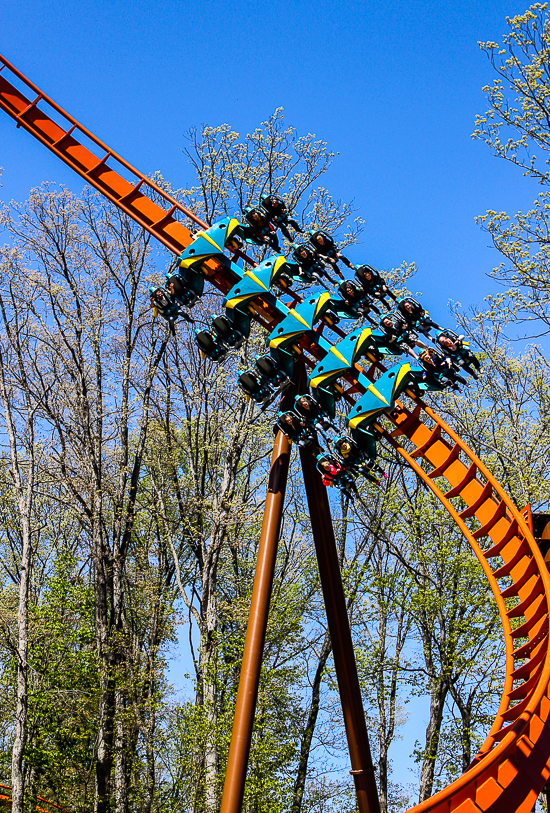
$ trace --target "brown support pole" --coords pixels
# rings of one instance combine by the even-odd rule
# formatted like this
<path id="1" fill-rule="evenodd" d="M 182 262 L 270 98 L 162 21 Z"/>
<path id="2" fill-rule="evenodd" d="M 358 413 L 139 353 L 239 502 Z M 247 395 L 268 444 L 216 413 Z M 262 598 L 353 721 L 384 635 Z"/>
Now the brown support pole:
<path id="1" fill-rule="evenodd" d="M 333 652 L 336 674 L 342 706 L 359 813 L 380 813 L 378 793 L 374 773 L 350 628 L 327 492 L 320 475 L 316 468 L 313 456 L 306 449 L 299 449 L 319 570 Z"/>
<path id="2" fill-rule="evenodd" d="M 240 813 L 243 799 L 260 675 L 276 559 L 289 465 L 290 441 L 279 431 L 275 441 L 271 464 L 258 557 L 236 704 L 234 721 L 220 813 Z"/>

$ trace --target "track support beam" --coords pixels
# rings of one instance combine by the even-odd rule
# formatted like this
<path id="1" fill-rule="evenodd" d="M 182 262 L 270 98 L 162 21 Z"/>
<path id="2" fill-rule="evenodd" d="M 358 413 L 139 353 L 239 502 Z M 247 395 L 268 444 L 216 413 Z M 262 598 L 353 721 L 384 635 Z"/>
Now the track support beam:
<path id="1" fill-rule="evenodd" d="M 359 813 L 380 813 L 380 808 L 356 664 L 349 621 L 327 491 L 316 468 L 314 458 L 307 450 L 300 449 L 300 453 L 310 517 L 330 635 L 332 643 L 335 668 L 341 701 Z"/>
<path id="2" fill-rule="evenodd" d="M 258 691 L 261 667 L 277 553 L 279 536 L 282 519 L 290 456 L 290 442 L 279 430 L 274 445 L 263 522 L 242 664 L 230 747 L 221 808 L 221 813 L 241 813 Z"/>

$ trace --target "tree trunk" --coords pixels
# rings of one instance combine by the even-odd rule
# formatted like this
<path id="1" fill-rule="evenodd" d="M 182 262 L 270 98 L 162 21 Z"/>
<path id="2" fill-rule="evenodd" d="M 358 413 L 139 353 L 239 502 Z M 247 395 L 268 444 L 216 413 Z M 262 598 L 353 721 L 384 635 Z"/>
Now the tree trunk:
<path id="1" fill-rule="evenodd" d="M 438 750 L 440 731 L 443 717 L 445 701 L 448 691 L 448 683 L 439 680 L 432 687 L 430 699 L 430 717 L 426 732 L 425 744 L 420 779 L 419 802 L 423 802 L 432 795 L 436 761 Z"/>
<path id="2" fill-rule="evenodd" d="M 209 813 L 218 809 L 218 775 L 219 763 L 217 739 L 218 727 L 217 680 L 216 674 L 217 668 L 215 651 L 211 641 L 211 637 L 217 626 L 217 618 L 215 597 L 211 595 L 207 620 L 208 628 L 206 635 L 202 637 L 199 664 L 199 670 L 201 678 L 201 696 L 206 726 L 206 733 L 204 749 L 205 799 L 205 810 Z"/>
<path id="3" fill-rule="evenodd" d="M 114 780 L 115 813 L 127 813 L 128 807 L 128 786 L 127 763 L 127 745 L 125 733 L 125 714 L 124 691 L 119 685 L 115 692 L 115 747 L 114 751 L 115 757 Z"/>
<path id="4" fill-rule="evenodd" d="M 22 530 L 22 551 L 17 625 L 18 631 L 17 654 L 16 694 L 15 734 L 12 752 L 11 772 L 12 794 L 12 813 L 23 813 L 24 799 L 24 778 L 23 764 L 27 735 L 28 697 L 28 665 L 30 581 L 32 558 L 32 546 L 29 519 L 25 517 Z"/>
<path id="5" fill-rule="evenodd" d="M 328 659 L 332 651 L 330 635 L 327 630 L 325 634 L 319 659 L 312 686 L 311 701 L 307 722 L 303 734 L 299 761 L 293 791 L 293 797 L 291 813 L 300 813 L 302 805 L 305 788 L 310 751 L 320 706 L 320 692 L 324 670 Z"/>

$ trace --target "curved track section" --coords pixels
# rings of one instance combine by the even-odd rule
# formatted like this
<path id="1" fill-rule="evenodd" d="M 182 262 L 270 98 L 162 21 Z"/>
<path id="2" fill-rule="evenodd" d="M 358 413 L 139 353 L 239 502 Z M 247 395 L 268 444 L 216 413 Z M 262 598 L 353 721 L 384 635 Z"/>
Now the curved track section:
<path id="1" fill-rule="evenodd" d="M 433 811 L 438 813 L 490 811 L 528 813 L 550 775 L 550 656 L 548 643 L 550 598 L 550 576 L 540 551 L 522 515 L 485 466 L 431 408 L 419 401 L 412 412 L 403 407 L 395 423 L 396 429 L 387 437 L 397 451 L 440 500 L 467 539 L 481 564 L 495 596 L 503 626 L 506 651 L 506 675 L 499 709 L 489 734 L 467 772 L 425 802 L 411 809 L 415 813 Z"/>
<path id="2" fill-rule="evenodd" d="M 391 434 L 386 433 L 386 439 L 441 501 L 471 545 L 492 588 L 502 620 L 506 653 L 506 674 L 500 708 L 486 740 L 468 770 L 459 779 L 410 811 L 442 813 L 490 811 L 494 813 L 528 813 L 550 775 L 550 655 L 549 651 L 550 575 L 537 545 L 522 515 L 488 470 L 461 439 L 425 404 L 417 400 L 411 412 L 402 403 Z M 190 229 L 177 219 L 183 217 L 206 229 L 205 224 L 85 129 L 0 56 L 0 108 L 178 256 L 194 239 Z M 205 263 L 204 274 L 217 290 L 227 293 L 235 281 L 227 265 L 212 258 Z M 254 306 L 256 321 L 271 330 L 282 318 L 265 298 L 259 297 Z M 353 403 L 350 394 L 365 391 L 356 380 L 358 370 L 345 376 L 350 386 L 343 396 Z M 316 341 L 306 340 L 300 345 L 317 361 L 326 354 Z M 0 803 L 10 804 L 9 788 L 0 788 Z M 59 807 L 40 799 L 43 811 L 60 811 Z M 286 292 L 294 304 L 302 300 L 290 291 Z M 370 378 L 379 365 L 374 364 L 366 374 Z M 87 146 L 75 139 L 78 133 Z"/>

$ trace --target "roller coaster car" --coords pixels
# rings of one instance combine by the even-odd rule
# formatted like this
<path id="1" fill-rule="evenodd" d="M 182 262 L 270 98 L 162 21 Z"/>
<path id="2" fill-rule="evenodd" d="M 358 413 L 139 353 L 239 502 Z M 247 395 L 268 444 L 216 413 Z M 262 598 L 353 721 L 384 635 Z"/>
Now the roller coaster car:
<path id="1" fill-rule="evenodd" d="M 150 303 L 155 316 L 159 314 L 168 321 L 172 332 L 176 318 L 181 317 L 187 321 L 193 321 L 190 316 L 183 311 L 179 304 L 174 299 L 170 291 L 166 288 L 160 286 L 156 288 L 150 288 Z"/>
<path id="2" fill-rule="evenodd" d="M 335 310 L 331 302 L 331 307 L 325 312 L 321 318 L 329 327 L 334 327 L 339 324 L 340 320 L 338 316 L 335 312 Z"/>
<path id="3" fill-rule="evenodd" d="M 223 343 L 229 347 L 238 349 L 244 342 L 248 336 L 250 327 L 250 318 L 238 312 L 233 311 L 226 315 L 216 315 L 212 317 L 212 328 Z M 234 319 L 235 313 L 243 318 L 239 320 Z M 242 322 L 242 324 L 237 323 Z"/>
<path id="4" fill-rule="evenodd" d="M 364 430 L 371 425 L 383 414 L 390 414 L 395 407 L 395 401 L 403 390 L 407 388 L 413 380 L 410 363 L 406 362 L 394 366 L 387 370 L 375 381 L 368 386 L 365 392 L 359 399 L 348 415 L 346 421 L 354 437 L 353 431 L 360 428 Z"/>
<path id="5" fill-rule="evenodd" d="M 167 278 L 167 286 L 175 300 L 183 306 L 190 307 L 196 304 L 202 293 L 204 286 L 204 279 L 197 274 L 193 275 L 200 281 L 200 292 L 198 284 L 194 290 L 186 284 L 179 274 L 175 274 Z"/>
<path id="6" fill-rule="evenodd" d="M 237 235 L 232 235 L 225 244 L 225 248 L 226 247 L 235 252 L 243 250 L 243 240 Z"/>
<path id="7" fill-rule="evenodd" d="M 247 370 L 238 377 L 238 385 L 245 394 L 258 404 L 262 404 L 273 395 L 273 389 L 260 378 L 256 375 L 254 370 Z"/>
<path id="8" fill-rule="evenodd" d="M 257 357 L 254 364 L 256 370 L 261 379 L 269 383 L 270 386 L 277 388 L 282 386 L 287 383 L 290 379 L 288 374 L 285 370 L 278 367 L 273 357 L 266 355 Z"/>
<path id="9" fill-rule="evenodd" d="M 195 341 L 199 348 L 202 355 L 207 357 L 214 361 L 220 361 L 225 358 L 228 352 L 228 347 L 223 344 L 219 339 L 207 331 L 196 331 L 195 336 Z"/>
<path id="10" fill-rule="evenodd" d="M 305 299 L 294 308 L 289 310 L 285 317 L 273 330 L 269 335 L 267 341 L 271 350 L 284 350 L 293 356 L 300 354 L 299 343 L 303 336 L 313 330 L 316 323 L 330 310 L 331 302 L 331 294 L 325 291 L 318 295 Z"/>
<path id="11" fill-rule="evenodd" d="M 205 262 L 213 257 L 239 279 L 243 272 L 224 255 L 224 247 L 232 245 L 232 241 L 238 235 L 241 225 L 236 218 L 225 218 L 207 229 L 196 234 L 192 242 L 181 254 L 179 260 L 179 265 L 184 274 L 189 271 L 200 274 L 206 273 Z"/>
<path id="12" fill-rule="evenodd" d="M 374 461 L 377 456 L 377 437 L 379 436 L 374 427 L 374 423 L 363 425 L 359 425 L 352 429 L 351 434 L 354 441 L 361 451 L 369 460 Z"/>
<path id="13" fill-rule="evenodd" d="M 334 419 L 336 415 L 336 405 L 342 396 L 342 388 L 335 382 L 317 388 L 313 391 L 315 399 L 319 404 L 322 410 L 330 419 Z"/>
<path id="14" fill-rule="evenodd" d="M 290 380 L 289 374 L 285 370 L 278 367 L 274 359 L 270 356 L 261 356 L 256 358 L 253 369 L 249 369 L 239 376 L 238 382 L 240 387 L 246 395 L 257 403 L 263 403 L 279 389 L 286 385 Z"/>

